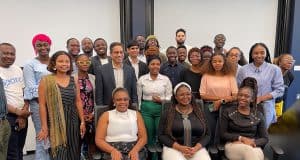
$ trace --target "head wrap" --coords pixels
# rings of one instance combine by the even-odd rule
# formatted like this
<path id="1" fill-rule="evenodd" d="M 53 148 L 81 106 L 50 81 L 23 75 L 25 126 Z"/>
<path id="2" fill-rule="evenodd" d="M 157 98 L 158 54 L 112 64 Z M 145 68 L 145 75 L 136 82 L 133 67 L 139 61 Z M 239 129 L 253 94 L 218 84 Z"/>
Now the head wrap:
<path id="1" fill-rule="evenodd" d="M 181 82 L 179 83 L 175 86 L 173 92 L 175 96 L 177 91 L 181 86 L 185 86 L 190 90 L 188 91 L 192 91 L 191 86 L 185 82 Z"/>
<path id="2" fill-rule="evenodd" d="M 50 45 L 48 46 L 51 46 L 51 42 L 52 44 L 50 37 L 45 34 L 38 34 L 34 36 L 32 40 L 32 44 L 34 49 L 35 49 L 35 44 L 37 41 L 46 42 Z M 36 50 L 35 51 L 36 53 Z"/>
<path id="3" fill-rule="evenodd" d="M 155 35 L 149 35 L 146 39 L 146 41 L 150 39 L 157 39 Z"/>

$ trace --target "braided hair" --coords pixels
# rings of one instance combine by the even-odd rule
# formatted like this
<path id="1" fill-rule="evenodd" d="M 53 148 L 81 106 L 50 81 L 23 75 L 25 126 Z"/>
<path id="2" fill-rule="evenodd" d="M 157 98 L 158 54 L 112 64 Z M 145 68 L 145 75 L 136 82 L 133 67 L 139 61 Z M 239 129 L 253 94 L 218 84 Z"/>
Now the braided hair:
<path id="1" fill-rule="evenodd" d="M 258 87 L 256 79 L 252 77 L 246 77 L 242 82 L 240 86 L 240 89 L 245 88 L 250 88 L 251 92 L 252 90 L 253 96 L 251 104 L 250 102 L 250 106 L 255 112 L 256 115 L 257 107 L 257 103 L 256 103 L 257 101 Z"/>
<path id="2" fill-rule="evenodd" d="M 168 107 L 166 112 L 168 116 L 167 115 L 166 123 L 167 125 L 165 131 L 164 129 L 165 134 L 170 135 L 173 140 L 177 140 L 176 139 L 172 134 L 172 127 L 175 116 L 176 110 L 176 106 L 178 103 L 179 102 L 175 99 L 175 95 L 173 95 L 172 98 L 172 105 L 169 107 Z M 196 103 L 195 99 L 192 94 L 192 96 L 191 103 L 190 103 L 193 109 L 193 111 L 196 116 L 199 120 L 201 125 L 203 128 L 203 132 L 202 137 L 208 130 L 208 124 L 206 119 L 204 115 L 204 111 L 201 110 L 201 106 L 198 106 L 200 105 Z M 182 87 L 186 87 L 187 86 L 183 85 L 178 88 L 178 89 Z"/>

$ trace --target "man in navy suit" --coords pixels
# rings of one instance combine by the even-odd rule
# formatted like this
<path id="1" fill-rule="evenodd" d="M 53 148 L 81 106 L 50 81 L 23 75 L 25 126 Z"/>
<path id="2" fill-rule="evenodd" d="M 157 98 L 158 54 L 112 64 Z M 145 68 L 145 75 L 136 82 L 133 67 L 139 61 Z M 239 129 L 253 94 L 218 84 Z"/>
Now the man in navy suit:
<path id="1" fill-rule="evenodd" d="M 112 61 L 108 63 L 103 65 L 102 67 L 96 68 L 96 98 L 96 104 L 99 105 L 108 105 L 111 101 L 113 88 L 114 89 L 118 87 L 123 87 L 127 89 L 130 96 L 131 100 L 133 103 L 137 103 L 136 77 L 135 74 L 134 69 L 126 64 L 123 64 L 124 54 L 123 46 L 122 43 L 117 42 L 113 42 L 110 46 L 110 51 L 111 59 Z"/>

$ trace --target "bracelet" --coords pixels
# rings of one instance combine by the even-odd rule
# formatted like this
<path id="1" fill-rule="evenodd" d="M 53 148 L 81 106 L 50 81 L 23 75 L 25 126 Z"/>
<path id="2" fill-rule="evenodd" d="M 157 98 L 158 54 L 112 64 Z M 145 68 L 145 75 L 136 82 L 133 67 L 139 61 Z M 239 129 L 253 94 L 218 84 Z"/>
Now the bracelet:
<path id="1" fill-rule="evenodd" d="M 85 125 L 85 122 L 81 122 L 80 126 L 81 125 Z"/>
<path id="2" fill-rule="evenodd" d="M 239 136 L 238 139 L 240 141 L 242 141 L 242 136 Z"/>

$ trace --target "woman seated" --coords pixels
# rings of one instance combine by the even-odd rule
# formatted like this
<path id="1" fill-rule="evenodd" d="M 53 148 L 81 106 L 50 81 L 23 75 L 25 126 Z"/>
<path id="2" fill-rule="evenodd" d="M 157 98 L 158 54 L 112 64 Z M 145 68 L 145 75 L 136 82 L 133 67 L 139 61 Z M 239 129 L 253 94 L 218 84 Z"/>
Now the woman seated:
<path id="1" fill-rule="evenodd" d="M 103 113 L 98 122 L 95 139 L 96 144 L 101 150 L 105 152 L 103 159 L 121 160 L 130 160 L 146 159 L 145 153 L 144 146 L 147 142 L 147 136 L 146 131 L 142 117 L 140 113 L 134 110 L 130 109 L 131 105 L 129 96 L 128 91 L 124 88 L 116 88 L 112 94 L 112 99 L 111 110 Z"/>
<path id="2" fill-rule="evenodd" d="M 210 160 L 210 157 L 205 147 L 209 142 L 210 138 L 210 134 L 206 119 L 204 115 L 204 111 L 201 110 L 199 105 L 195 103 L 192 97 L 192 93 L 191 88 L 187 83 L 181 82 L 174 87 L 174 103 L 163 112 L 159 125 L 159 137 L 160 142 L 164 145 L 163 150 L 162 159 L 167 160 L 172 160 L 176 159 L 185 160 Z"/>
<path id="3" fill-rule="evenodd" d="M 265 146 L 268 141 L 267 131 L 265 127 L 265 122 L 263 114 L 257 110 L 256 102 L 257 88 L 257 80 L 251 77 L 247 77 L 242 83 L 237 96 L 238 102 L 234 105 L 223 110 L 221 117 L 220 124 L 220 132 L 222 140 L 226 142 L 225 147 L 225 153 L 226 157 L 233 160 L 237 159 L 250 160 L 264 160 L 264 155 L 261 147 Z"/>

